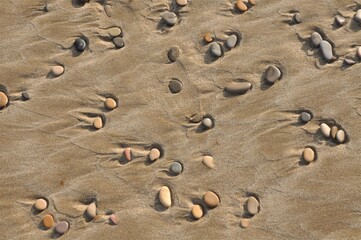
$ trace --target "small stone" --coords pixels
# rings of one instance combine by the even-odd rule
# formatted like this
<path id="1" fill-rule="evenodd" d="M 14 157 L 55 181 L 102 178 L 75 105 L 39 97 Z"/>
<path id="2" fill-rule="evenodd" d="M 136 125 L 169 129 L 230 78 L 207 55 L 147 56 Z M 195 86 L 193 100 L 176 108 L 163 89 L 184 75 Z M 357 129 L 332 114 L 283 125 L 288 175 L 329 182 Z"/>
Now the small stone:
<path id="1" fill-rule="evenodd" d="M 213 40 L 213 34 L 209 32 L 207 32 L 204 36 L 204 41 L 208 43 L 211 43 Z"/>
<path id="2" fill-rule="evenodd" d="M 304 161 L 309 162 L 311 162 L 315 160 L 315 153 L 313 149 L 308 147 L 304 149 L 302 156 Z"/>
<path id="3" fill-rule="evenodd" d="M 254 0 L 248 0 L 248 4 L 249 3 L 254 6 L 255 4 L 256 6 L 256 1 Z"/>
<path id="4" fill-rule="evenodd" d="M 337 15 L 335 18 L 335 22 L 336 22 L 338 26 L 344 26 L 346 23 L 346 19 L 341 16 Z"/>
<path id="5" fill-rule="evenodd" d="M 294 14 L 293 17 L 294 22 L 297 23 L 297 24 L 302 22 L 301 14 L 298 12 Z"/>
<path id="6" fill-rule="evenodd" d="M 54 223 L 54 219 L 52 215 L 48 214 L 44 216 L 42 220 L 42 222 L 43 226 L 47 228 L 51 228 L 52 227 Z"/>
<path id="7" fill-rule="evenodd" d="M 273 83 L 281 78 L 282 73 L 280 69 L 277 67 L 273 65 L 270 65 L 267 69 L 265 75 L 266 80 L 270 83 Z"/>
<path id="8" fill-rule="evenodd" d="M 354 17 L 357 22 L 361 23 L 361 9 L 357 10 L 357 11 Z"/>
<path id="9" fill-rule="evenodd" d="M 247 205 L 247 211 L 252 215 L 254 215 L 258 213 L 259 209 L 259 205 L 260 205 L 258 201 L 255 197 L 250 197 L 247 201 L 246 207 Z"/>
<path id="10" fill-rule="evenodd" d="M 357 47 L 356 52 L 357 55 L 360 59 L 361 57 L 361 47 Z"/>
<path id="11" fill-rule="evenodd" d="M 172 26 L 173 26 L 177 23 L 178 19 L 177 15 L 173 12 L 167 12 L 163 14 L 163 19 L 167 25 Z"/>
<path id="12" fill-rule="evenodd" d="M 120 35 L 122 31 L 121 30 L 119 27 L 113 27 L 109 29 L 108 28 L 108 33 L 110 37 L 116 37 Z"/>
<path id="13" fill-rule="evenodd" d="M 116 108 L 117 106 L 117 102 L 112 98 L 106 98 L 106 101 L 104 103 L 105 107 L 110 110 L 112 110 Z"/>
<path id="14" fill-rule="evenodd" d="M 240 220 L 240 224 L 242 228 L 248 228 L 250 225 L 250 220 L 246 218 L 244 218 Z"/>
<path id="15" fill-rule="evenodd" d="M 245 3 L 241 0 L 237 0 L 236 4 L 235 5 L 238 10 L 244 12 L 248 10 L 248 8 Z"/>
<path id="16" fill-rule="evenodd" d="M 231 35 L 227 38 L 225 43 L 228 48 L 234 48 L 237 42 L 237 36 L 233 34 L 234 35 Z"/>
<path id="17" fill-rule="evenodd" d="M 160 153 L 159 149 L 155 148 L 152 148 L 149 153 L 149 159 L 152 161 L 154 161 L 160 158 L 161 153 Z"/>
<path id="18" fill-rule="evenodd" d="M 213 123 L 212 119 L 211 119 L 207 117 L 206 119 L 205 117 L 202 121 L 203 126 L 207 128 L 212 128 L 213 127 Z"/>
<path id="19" fill-rule="evenodd" d="M 171 172 L 173 172 L 175 174 L 180 174 L 182 172 L 183 168 L 182 164 L 178 162 L 175 162 L 171 164 L 170 168 Z"/>
<path id="20" fill-rule="evenodd" d="M 209 168 L 212 169 L 215 167 L 213 160 L 213 157 L 209 156 L 203 156 L 202 161 L 203 164 Z"/>
<path id="21" fill-rule="evenodd" d="M 214 57 L 218 57 L 222 56 L 222 50 L 220 44 L 216 42 L 212 42 L 210 45 L 210 49 L 211 53 Z"/>
<path id="22" fill-rule="evenodd" d="M 198 205 L 194 205 L 192 208 L 191 212 L 194 218 L 196 219 L 200 219 L 203 215 L 203 210 L 201 206 L 197 204 Z"/>
<path id="23" fill-rule="evenodd" d="M 132 154 L 131 147 L 130 149 L 129 147 L 125 149 L 123 153 L 127 161 L 131 161 L 132 159 Z"/>
<path id="24" fill-rule="evenodd" d="M 324 57 L 326 61 L 330 61 L 334 59 L 333 53 L 332 50 L 332 46 L 328 41 L 322 40 L 320 44 L 320 46 L 323 56 Z"/>
<path id="25" fill-rule="evenodd" d="M 69 227 L 69 223 L 66 221 L 61 221 L 57 223 L 55 228 L 56 232 L 60 233 L 58 234 L 63 234 L 68 231 Z"/>
<path id="26" fill-rule="evenodd" d="M 355 61 L 351 59 L 345 58 L 344 61 L 345 64 L 348 65 L 354 65 L 356 62 Z"/>
<path id="27" fill-rule="evenodd" d="M 164 207 L 168 208 L 170 207 L 172 203 L 171 198 L 171 194 L 170 189 L 166 186 L 162 186 L 159 192 L 159 199 L 161 203 Z"/>
<path id="28" fill-rule="evenodd" d="M 107 16 L 110 17 L 112 16 L 113 12 L 112 6 L 110 5 L 106 5 L 104 8 L 104 10 Z"/>
<path id="29" fill-rule="evenodd" d="M 304 122 L 309 122 L 312 118 L 311 114 L 307 112 L 302 112 L 300 115 L 301 120 Z"/>
<path id="30" fill-rule="evenodd" d="M 178 46 L 172 46 L 169 50 L 167 55 L 169 60 L 172 62 L 175 62 L 180 55 L 180 50 Z"/>
<path id="31" fill-rule="evenodd" d="M 321 123 L 320 126 L 321 132 L 325 137 L 329 138 L 330 136 L 331 128 L 325 123 Z"/>
<path id="32" fill-rule="evenodd" d="M 178 5 L 182 7 L 186 6 L 188 2 L 187 0 L 176 0 L 177 5 Z"/>
<path id="33" fill-rule="evenodd" d="M 116 48 L 120 48 L 119 49 L 124 47 L 125 44 L 123 39 L 120 37 L 115 37 L 112 41 Z"/>
<path id="34" fill-rule="evenodd" d="M 310 38 L 313 45 L 313 46 L 318 47 L 322 41 L 323 40 L 321 35 L 317 32 L 314 32 L 312 33 Z"/>
<path id="35" fill-rule="evenodd" d="M 86 214 L 89 215 L 87 216 L 93 219 L 97 214 L 96 211 L 96 205 L 94 202 L 89 205 L 88 206 L 86 210 Z"/>
<path id="36" fill-rule="evenodd" d="M 245 81 L 243 82 L 232 82 L 228 84 L 225 88 L 225 91 L 229 93 L 230 94 L 243 94 L 247 92 L 247 91 L 251 89 L 252 85 L 250 82 Z"/>
<path id="37" fill-rule="evenodd" d="M 62 66 L 53 66 L 51 69 L 51 74 L 56 77 L 57 77 L 63 74 L 64 72 L 64 67 Z"/>
<path id="38" fill-rule="evenodd" d="M 8 103 L 9 100 L 8 99 L 7 95 L 3 92 L 0 91 L 0 108 L 4 108 Z"/>
<path id="39" fill-rule="evenodd" d="M 183 86 L 182 82 L 176 79 L 172 79 L 169 83 L 168 88 L 169 86 L 170 91 L 173 93 L 178 93 L 182 90 Z"/>
<path id="40" fill-rule="evenodd" d="M 207 191 L 203 197 L 203 200 L 206 205 L 211 208 L 214 208 L 218 206 L 220 202 L 220 200 L 218 196 L 218 195 L 211 191 Z"/>
<path id="41" fill-rule="evenodd" d="M 96 117 L 93 122 L 93 124 L 94 128 L 99 129 L 101 129 L 103 126 L 103 122 L 101 117 Z"/>
<path id="42" fill-rule="evenodd" d="M 42 211 L 46 209 L 48 205 L 47 201 L 45 199 L 41 198 L 40 198 L 36 200 L 34 204 L 34 208 L 39 211 Z"/>
<path id="43" fill-rule="evenodd" d="M 109 218 L 114 225 L 117 225 L 118 223 L 118 219 L 116 215 L 115 214 L 111 214 Z"/>
<path id="44" fill-rule="evenodd" d="M 345 141 L 346 137 L 345 131 L 341 129 L 340 131 L 339 129 L 336 135 L 336 139 L 339 143 L 343 143 Z"/>
<path id="45" fill-rule="evenodd" d="M 25 101 L 30 100 L 30 97 L 27 92 L 22 92 L 21 97 L 22 95 L 22 100 Z"/>
<path id="46" fill-rule="evenodd" d="M 74 45 L 77 51 L 82 52 L 85 50 L 86 46 L 87 45 L 85 40 L 82 38 L 77 38 L 74 43 Z"/>
<path id="47" fill-rule="evenodd" d="M 337 126 L 333 126 L 332 125 L 330 134 L 333 139 L 336 139 L 336 135 L 338 131 L 338 127 Z"/>

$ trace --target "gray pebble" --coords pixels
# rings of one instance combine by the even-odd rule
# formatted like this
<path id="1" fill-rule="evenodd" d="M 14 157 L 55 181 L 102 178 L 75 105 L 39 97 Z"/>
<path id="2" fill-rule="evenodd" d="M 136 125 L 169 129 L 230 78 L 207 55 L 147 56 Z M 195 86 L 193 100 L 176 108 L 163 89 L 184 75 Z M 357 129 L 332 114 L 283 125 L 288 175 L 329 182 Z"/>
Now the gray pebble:
<path id="1" fill-rule="evenodd" d="M 302 15 L 298 12 L 294 14 L 293 17 L 294 22 L 299 23 L 303 22 L 302 21 L 301 16 Z"/>
<path id="2" fill-rule="evenodd" d="M 228 92 L 230 94 L 241 94 L 246 93 L 250 88 L 251 90 L 252 84 L 250 82 L 246 81 L 242 82 L 232 82 L 227 85 L 226 84 L 225 91 Z"/>
<path id="3" fill-rule="evenodd" d="M 310 114 L 307 112 L 302 112 L 300 116 L 301 120 L 304 122 L 309 122 L 312 118 L 311 114 Z"/>
<path id="4" fill-rule="evenodd" d="M 320 46 L 323 56 L 326 59 L 324 60 L 331 61 L 333 58 L 332 45 L 327 41 L 323 40 L 322 42 L 321 40 Z"/>
<path id="5" fill-rule="evenodd" d="M 173 93 L 178 93 L 182 90 L 183 86 L 182 82 L 176 79 L 172 79 L 169 83 L 168 88 L 169 86 L 170 91 Z"/>
<path id="6" fill-rule="evenodd" d="M 323 40 L 321 35 L 317 32 L 314 32 L 312 33 L 310 38 L 313 45 L 313 46 L 318 47 L 322 41 Z"/>
<path id="7" fill-rule="evenodd" d="M 204 118 L 202 121 L 203 126 L 205 126 L 207 128 L 212 128 L 213 126 L 213 124 L 212 119 L 211 119 L 207 117 L 208 118 Z"/>
<path id="8" fill-rule="evenodd" d="M 354 65 L 356 62 L 355 61 L 351 59 L 345 58 L 344 61 L 345 64 L 350 65 Z"/>
<path id="9" fill-rule="evenodd" d="M 337 15 L 335 18 L 335 20 L 338 26 L 344 26 L 346 23 L 346 19 L 341 16 Z"/>
<path id="10" fill-rule="evenodd" d="M 82 38 L 77 38 L 74 43 L 74 45 L 77 51 L 82 52 L 85 50 L 86 46 L 87 45 L 85 40 Z"/>
<path id="11" fill-rule="evenodd" d="M 282 73 L 280 69 L 277 67 L 273 65 L 270 65 L 267 69 L 265 75 L 266 80 L 270 83 L 273 83 L 281 78 Z"/>
<path id="12" fill-rule="evenodd" d="M 176 174 L 180 174 L 182 172 L 183 168 L 182 164 L 181 164 L 178 162 L 173 162 L 170 167 L 171 172 L 175 173 Z"/>
<path id="13" fill-rule="evenodd" d="M 30 98 L 27 92 L 22 92 L 21 97 L 22 95 L 22 100 L 25 101 L 30 100 Z"/>
<path id="14" fill-rule="evenodd" d="M 210 45 L 210 49 L 211 53 L 214 57 L 218 57 L 222 56 L 222 50 L 220 45 L 216 42 L 212 42 Z"/>
<path id="15" fill-rule="evenodd" d="M 168 57 L 171 62 L 175 62 L 178 57 L 179 57 L 180 53 L 179 47 L 177 46 L 172 46 L 169 50 L 167 56 L 168 54 Z"/>
<path id="16" fill-rule="evenodd" d="M 361 23 L 361 9 L 357 10 L 356 15 L 355 13 L 354 19 L 359 23 Z"/>
<path id="17" fill-rule="evenodd" d="M 228 48 L 234 48 L 237 42 L 237 36 L 235 35 L 230 35 L 226 40 L 226 42 L 225 43 Z"/>
<path id="18" fill-rule="evenodd" d="M 177 23 L 178 19 L 177 15 L 173 12 L 167 12 L 163 14 L 163 19 L 167 25 L 172 26 L 173 26 Z"/>
<path id="19" fill-rule="evenodd" d="M 68 232 L 69 227 L 69 223 L 66 221 L 61 221 L 57 223 L 55 228 L 56 232 L 60 233 L 58 234 L 64 234 L 67 230 Z"/>
<path id="20" fill-rule="evenodd" d="M 115 37 L 113 40 L 113 44 L 114 44 L 116 48 L 120 48 L 124 47 L 125 44 L 122 38 L 120 37 Z"/>

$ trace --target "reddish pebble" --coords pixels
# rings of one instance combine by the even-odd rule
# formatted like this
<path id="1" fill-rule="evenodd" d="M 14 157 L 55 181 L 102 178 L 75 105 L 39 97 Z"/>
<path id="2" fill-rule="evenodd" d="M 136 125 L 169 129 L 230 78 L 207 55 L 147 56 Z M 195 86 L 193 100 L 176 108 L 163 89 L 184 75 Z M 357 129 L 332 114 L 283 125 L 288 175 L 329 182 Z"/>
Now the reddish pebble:
<path id="1" fill-rule="evenodd" d="M 131 148 L 126 148 L 123 153 L 127 161 L 131 161 L 132 159 L 132 155 Z"/>
<path id="2" fill-rule="evenodd" d="M 110 219 L 113 224 L 117 225 L 118 223 L 118 219 L 116 215 L 114 214 L 112 214 L 109 219 Z"/>

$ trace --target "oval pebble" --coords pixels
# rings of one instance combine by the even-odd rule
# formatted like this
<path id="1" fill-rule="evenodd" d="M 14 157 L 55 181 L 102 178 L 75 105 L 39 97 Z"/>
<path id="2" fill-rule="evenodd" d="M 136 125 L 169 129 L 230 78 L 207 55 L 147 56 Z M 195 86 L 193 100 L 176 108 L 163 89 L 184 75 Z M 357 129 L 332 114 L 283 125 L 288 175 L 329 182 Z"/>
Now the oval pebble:
<path id="1" fill-rule="evenodd" d="M 52 227 L 54 223 L 54 219 L 52 215 L 48 214 L 44 216 L 42 220 L 42 222 L 43 226 L 47 228 L 51 228 Z"/>
<path id="2" fill-rule="evenodd" d="M 7 95 L 3 92 L 0 91 L 0 108 L 4 108 L 8 103 L 9 100 L 8 99 Z"/>
<path id="3" fill-rule="evenodd" d="M 220 202 L 220 200 L 217 194 L 211 191 L 207 191 L 203 197 L 203 200 L 206 205 L 211 208 L 214 208 L 218 206 Z"/>
<path id="4" fill-rule="evenodd" d="M 116 108 L 117 106 L 117 102 L 112 98 L 106 98 L 105 103 L 104 101 L 104 105 L 107 109 L 112 110 Z"/>
<path id="5" fill-rule="evenodd" d="M 36 200 L 34 204 L 34 208 L 39 211 L 45 210 L 47 208 L 48 204 L 46 200 L 42 198 L 40 198 Z"/>
<path id="6" fill-rule="evenodd" d="M 170 91 L 173 93 L 178 93 L 182 90 L 183 86 L 182 82 L 176 79 L 172 79 L 169 83 L 168 88 L 169 86 Z"/>
<path id="7" fill-rule="evenodd" d="M 332 126 L 331 129 L 330 136 L 334 139 L 336 139 L 336 135 L 338 130 L 338 127 L 336 126 Z"/>
<path id="8" fill-rule="evenodd" d="M 256 0 L 248 0 L 248 4 L 249 3 L 252 5 L 256 5 Z"/>
<path id="9" fill-rule="evenodd" d="M 168 208 L 170 207 L 172 203 L 171 198 L 171 194 L 170 189 L 166 186 L 162 186 L 159 192 L 159 199 L 161 203 L 164 207 Z"/>
<path id="10" fill-rule="evenodd" d="M 113 44 L 114 44 L 116 48 L 122 48 L 126 45 L 125 44 L 122 38 L 120 37 L 115 37 L 113 40 Z"/>
<path id="11" fill-rule="evenodd" d="M 180 54 L 180 50 L 178 46 L 172 46 L 169 50 L 167 55 L 169 60 L 172 62 L 175 62 L 179 56 Z"/>
<path id="12" fill-rule="evenodd" d="M 232 82 L 226 85 L 225 90 L 227 92 L 231 94 L 243 94 L 247 92 L 247 91 L 251 89 L 252 85 L 250 82 L 245 81 L 243 82 Z"/>
<path id="13" fill-rule="evenodd" d="M 281 78 L 282 73 L 280 69 L 277 67 L 273 65 L 270 65 L 267 69 L 265 73 L 265 77 L 266 79 L 269 83 L 273 83 Z"/>
<path id="14" fill-rule="evenodd" d="M 241 0 L 237 0 L 236 4 L 236 8 L 240 11 L 244 12 L 248 10 L 248 8 L 245 3 Z"/>
<path id="15" fill-rule="evenodd" d="M 182 164 L 178 162 L 173 162 L 170 167 L 171 172 L 173 172 L 175 174 L 180 174 L 182 172 L 183 168 Z"/>
<path id="16" fill-rule="evenodd" d="M 163 14 L 163 19 L 168 26 L 173 26 L 177 23 L 178 19 L 177 15 L 173 12 L 167 12 Z"/>
<path id="17" fill-rule="evenodd" d="M 127 161 L 131 161 L 132 159 L 132 154 L 131 147 L 130 149 L 129 147 L 125 149 L 123 153 L 125 158 L 126 158 Z"/>
<path id="18" fill-rule="evenodd" d="M 228 48 L 234 48 L 236 44 L 238 39 L 237 40 L 237 36 L 233 34 L 234 35 L 231 35 L 227 38 L 225 43 Z"/>
<path id="19" fill-rule="evenodd" d="M 212 42 L 210 45 L 210 50 L 211 54 L 215 57 L 219 57 L 222 56 L 222 50 L 220 44 L 216 42 Z"/>
<path id="20" fill-rule="evenodd" d="M 335 20 L 338 26 L 344 26 L 346 23 L 346 19 L 339 15 L 338 14 L 335 18 Z"/>
<path id="21" fill-rule="evenodd" d="M 195 205 L 193 206 L 191 211 L 192 215 L 195 219 L 200 219 L 203 215 L 203 210 L 201 206 L 197 204 L 198 205 Z"/>
<path id="22" fill-rule="evenodd" d="M 208 43 L 211 43 L 213 40 L 213 34 L 209 32 L 207 32 L 204 36 L 204 41 Z"/>
<path id="23" fill-rule="evenodd" d="M 213 127 L 213 123 L 212 119 L 211 119 L 207 117 L 208 118 L 204 118 L 202 121 L 203 126 L 205 126 L 207 128 L 212 128 Z"/>
<path id="24" fill-rule="evenodd" d="M 186 0 L 176 0 L 177 5 L 178 5 L 182 7 L 187 5 L 188 1 Z"/>
<path id="25" fill-rule="evenodd" d="M 338 130 L 336 135 L 336 139 L 339 143 L 343 143 L 345 141 L 346 137 L 345 131 L 341 129 L 339 130 Z"/>
<path id="26" fill-rule="evenodd" d="M 109 29 L 108 28 L 108 33 L 110 37 L 116 37 L 120 35 L 122 31 L 119 27 L 113 27 Z"/>
<path id="27" fill-rule="evenodd" d="M 203 164 L 209 168 L 213 169 L 215 167 L 213 159 L 213 157 L 209 156 L 203 156 L 202 161 Z"/>
<path id="28" fill-rule="evenodd" d="M 106 5 L 104 8 L 104 10 L 107 16 L 110 17 L 112 16 L 113 12 L 112 6 L 110 5 Z"/>
<path id="29" fill-rule="evenodd" d="M 155 148 L 152 148 L 149 153 L 149 159 L 152 161 L 154 161 L 160 158 L 161 153 L 160 153 L 159 149 Z"/>
<path id="30" fill-rule="evenodd" d="M 345 58 L 344 61 L 345 64 L 350 65 L 354 65 L 356 62 L 355 61 L 351 59 Z"/>
<path id="31" fill-rule="evenodd" d="M 302 21 L 301 14 L 298 12 L 293 15 L 293 19 L 295 23 L 301 23 Z"/>
<path id="32" fill-rule="evenodd" d="M 63 74 L 64 72 L 64 67 L 62 66 L 53 66 L 51 69 L 51 74 L 56 77 L 57 77 Z"/>
<path id="33" fill-rule="evenodd" d="M 97 215 L 96 212 L 96 205 L 94 202 L 89 205 L 88 206 L 86 210 L 87 215 L 91 218 L 93 218 Z"/>
<path id="34" fill-rule="evenodd" d="M 306 147 L 303 152 L 302 154 L 303 160 L 307 162 L 311 162 L 315 160 L 315 153 L 313 149 L 308 147 Z"/>
<path id="35" fill-rule="evenodd" d="M 321 132 L 325 137 L 329 138 L 330 136 L 331 128 L 325 123 L 321 123 L 320 126 Z"/>
<path id="36" fill-rule="evenodd" d="M 61 221 L 57 223 L 55 228 L 56 232 L 60 233 L 58 234 L 63 234 L 68 231 L 69 227 L 69 223 L 66 221 Z"/>
<path id="37" fill-rule="evenodd" d="M 87 45 L 85 40 L 82 38 L 77 38 L 74 43 L 74 45 L 77 51 L 82 52 L 85 50 L 86 46 Z"/>
<path id="38" fill-rule="evenodd" d="M 101 117 L 96 117 L 93 122 L 93 124 L 94 128 L 99 129 L 101 129 L 103 126 L 103 122 Z"/>
<path id="39" fill-rule="evenodd" d="M 332 46 L 328 41 L 322 40 L 320 44 L 321 51 L 323 56 L 327 61 L 331 61 L 334 57 L 333 58 Z"/>
<path id="40" fill-rule="evenodd" d="M 117 225 L 118 223 L 118 219 L 116 215 L 115 214 L 111 214 L 109 218 L 113 224 Z"/>
<path id="41" fill-rule="evenodd" d="M 361 47 L 357 47 L 356 51 L 356 55 L 360 58 L 361 58 Z"/>
<path id="42" fill-rule="evenodd" d="M 22 95 L 22 100 L 25 101 L 30 100 L 30 97 L 28 93 L 26 92 L 22 92 L 21 97 Z M 1 96 L 0 98 L 0 103 L 1 101 Z M 0 109 L 1 107 L 1 102 L 0 104 Z"/>
<path id="43" fill-rule="evenodd" d="M 254 197 L 250 197 L 247 201 L 246 207 L 247 205 L 247 211 L 252 215 L 254 215 L 258 213 L 259 209 L 259 204 L 258 200 Z"/>
<path id="44" fill-rule="evenodd" d="M 318 47 L 322 41 L 323 39 L 321 35 L 317 32 L 314 32 L 312 33 L 310 38 L 313 45 L 313 46 Z"/>
<path id="45" fill-rule="evenodd" d="M 311 114 L 307 112 L 302 112 L 300 115 L 301 120 L 304 122 L 309 122 L 312 118 Z"/>
<path id="46" fill-rule="evenodd" d="M 240 220 L 240 224 L 242 228 L 248 228 L 250 225 L 250 220 L 246 218 L 244 218 Z"/>
<path id="47" fill-rule="evenodd" d="M 354 17 L 357 22 L 360 23 L 361 23 L 361 9 L 357 10 L 357 11 Z"/>

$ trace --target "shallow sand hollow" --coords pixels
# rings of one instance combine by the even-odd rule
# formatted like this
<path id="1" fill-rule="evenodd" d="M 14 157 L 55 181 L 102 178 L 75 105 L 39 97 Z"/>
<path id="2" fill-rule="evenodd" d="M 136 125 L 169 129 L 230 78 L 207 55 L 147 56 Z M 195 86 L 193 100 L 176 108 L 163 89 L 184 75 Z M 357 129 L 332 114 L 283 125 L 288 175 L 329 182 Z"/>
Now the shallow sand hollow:
<path id="1" fill-rule="evenodd" d="M 9 101 L 0 111 L 1 209 L 0 239 L 172 239 L 361 239 L 361 166 L 360 162 L 361 142 L 361 114 L 360 61 L 356 50 L 361 44 L 361 25 L 353 17 L 359 8 L 350 0 L 331 0 L 327 1 L 261 0 L 242 13 L 228 0 L 188 0 L 183 8 L 168 0 L 137 0 L 90 1 L 79 5 L 75 0 L 48 0 L 46 8 L 43 0 L 11 0 L 0 4 L 0 84 Z M 309 37 L 316 31 L 332 46 L 329 61 L 324 60 L 321 49 L 310 45 Z M 344 131 L 344 141 L 337 142 L 333 137 L 326 138 L 319 129 L 322 122 Z M 249 82 L 250 89 L 231 94 L 224 91 L 232 82 Z M 221 199 L 216 208 L 207 208 L 202 197 L 209 191 L 213 192 Z M 171 206 L 164 208 L 158 197 L 162 185 L 170 189 Z M 265 81 L 265 72 L 273 64 L 282 73 L 272 84 Z M 313 162 L 303 162 L 302 153 L 306 147 L 314 149 L 317 156 Z M 207 32 L 209 41 L 219 43 L 220 57 L 210 55 L 210 44 L 203 40 Z M 163 13 L 176 11 L 177 21 L 172 27 L 164 23 Z M 172 94 L 168 85 L 173 78 L 181 82 L 181 91 Z M 247 202 L 251 198 L 260 204 L 252 216 L 247 210 Z M 172 174 L 169 169 L 175 160 L 183 166 L 180 174 Z M 42 226 L 43 218 L 50 214 L 55 220 L 50 229 Z M 40 211 L 33 207 L 38 198 L 44 198 L 47 207 Z M 91 203 L 96 204 L 95 217 L 89 219 L 85 213 Z M 224 44 L 230 35 L 235 35 L 238 41 L 232 49 Z M 56 77 L 49 73 L 53 66 L 62 66 L 66 70 Z M 83 52 L 77 51 L 73 43 L 80 37 L 85 43 Z M 192 215 L 192 207 L 200 205 L 202 217 L 196 220 Z M 311 121 L 300 121 L 300 114 L 306 111 L 313 113 Z M 159 158 L 151 162 L 149 155 L 152 148 L 159 149 Z M 346 18 L 345 25 L 337 26 L 334 22 L 336 14 Z M 201 120 L 211 116 L 212 128 L 204 128 Z M 104 103 L 109 98 L 114 99 L 116 108 L 108 109 Z M 95 129 L 92 122 L 98 117 L 102 119 L 102 128 Z M 214 161 L 208 168 L 202 161 L 205 156 L 211 156 Z M 170 61 L 168 51 L 175 45 L 177 50 Z M 300 12 L 302 21 L 294 22 L 295 12 Z M 343 65 L 345 59 L 356 61 L 355 65 Z M 122 30 L 110 35 L 109 30 L 116 27 Z M 126 156 L 124 152 L 128 147 L 132 152 Z"/>

